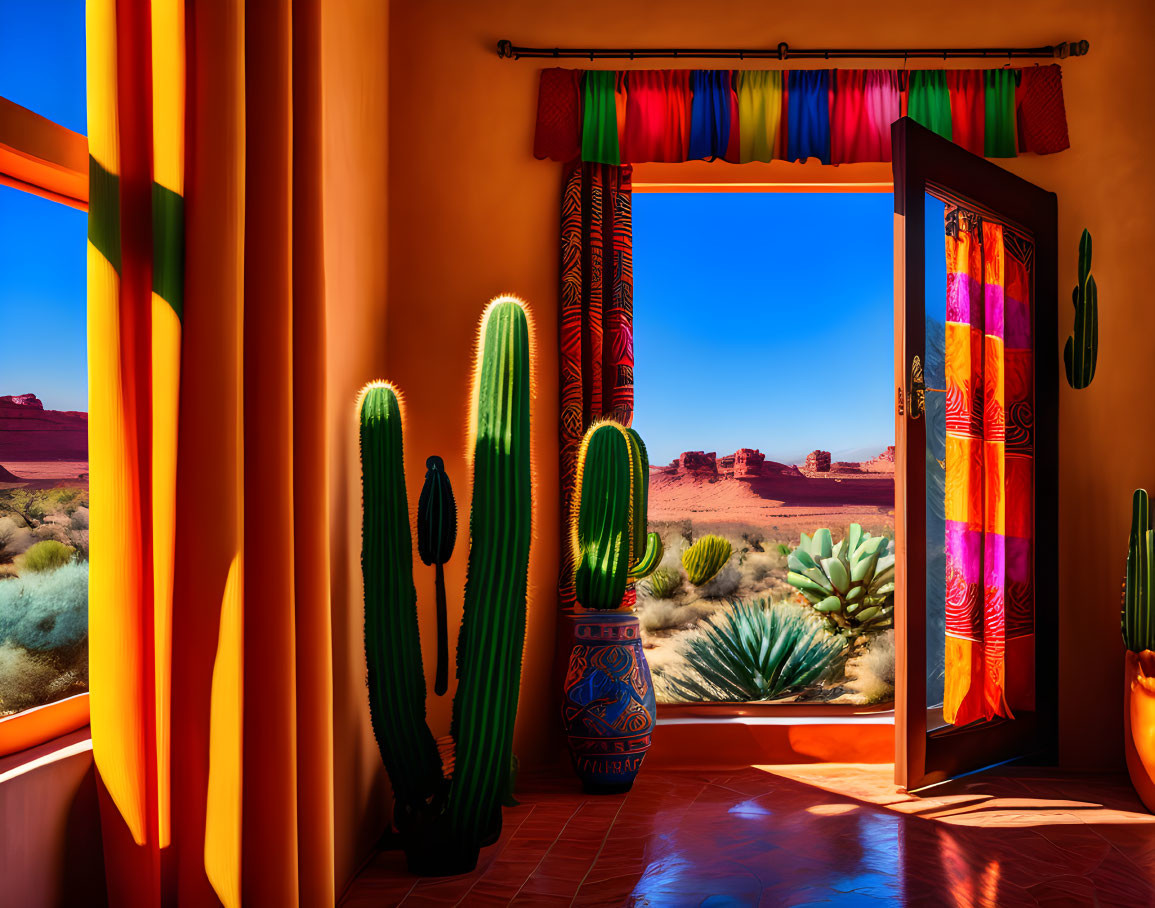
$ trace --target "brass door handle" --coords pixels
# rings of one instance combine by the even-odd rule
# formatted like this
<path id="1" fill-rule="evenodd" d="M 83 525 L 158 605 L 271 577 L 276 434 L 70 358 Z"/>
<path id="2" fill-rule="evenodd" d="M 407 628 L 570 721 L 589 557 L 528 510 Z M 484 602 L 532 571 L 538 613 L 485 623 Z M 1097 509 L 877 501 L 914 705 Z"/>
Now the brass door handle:
<path id="1" fill-rule="evenodd" d="M 922 417 L 925 412 L 925 383 L 922 363 L 919 356 L 915 355 L 911 361 L 910 381 L 909 404 L 908 411 L 911 419 L 917 420 Z"/>

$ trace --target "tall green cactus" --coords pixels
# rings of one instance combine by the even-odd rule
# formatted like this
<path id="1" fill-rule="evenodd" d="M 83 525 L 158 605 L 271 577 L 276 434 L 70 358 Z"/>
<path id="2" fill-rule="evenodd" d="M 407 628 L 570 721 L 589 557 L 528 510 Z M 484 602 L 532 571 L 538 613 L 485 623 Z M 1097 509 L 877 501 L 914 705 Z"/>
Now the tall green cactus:
<path id="1" fill-rule="evenodd" d="M 436 743 L 424 720 L 424 684 L 412 573 L 412 543 L 403 471 L 401 406 L 394 388 L 386 383 L 370 384 L 360 400 L 364 508 L 362 565 L 365 581 L 365 627 L 370 703 L 375 733 L 400 808 L 398 818 L 412 872 L 436 874 L 469 872 L 476 864 L 478 851 L 500 826 L 501 801 L 508 794 L 525 625 L 532 508 L 530 442 L 531 345 L 529 319 L 523 302 L 513 297 L 500 297 L 491 302 L 481 321 L 472 415 L 473 487 L 468 570 L 457 662 L 458 687 L 453 708 L 451 760 L 447 779 Z M 421 560 L 438 566 L 438 623 L 444 625 L 444 587 L 441 567 L 452 553 L 456 535 L 456 514 L 442 459 L 431 456 L 418 509 L 418 541 Z"/>
<path id="2" fill-rule="evenodd" d="M 586 608 L 608 610 L 619 609 L 628 582 L 650 575 L 657 567 L 664 553 L 660 536 L 648 532 L 647 503 L 648 498 L 649 464 L 645 446 L 637 432 L 610 420 L 595 423 L 587 432 L 579 450 L 571 527 L 575 574 L 575 592 L 578 602 Z"/>
<path id="3" fill-rule="evenodd" d="M 1064 352 L 1064 358 L 1067 380 L 1073 389 L 1085 389 L 1093 379 L 1097 363 L 1098 321 L 1097 289 L 1094 277 L 1091 275 L 1092 241 L 1089 233 L 1085 228 L 1080 238 L 1078 261 L 1078 284 L 1073 291 L 1075 317 L 1073 334 L 1067 341 Z"/>
<path id="4" fill-rule="evenodd" d="M 473 482 L 468 571 L 464 599 L 464 617 L 458 645 L 458 688 L 454 703 L 453 734 L 456 744 L 455 772 L 451 784 L 447 817 L 451 839 L 460 844 L 479 843 L 492 834 L 512 762 L 512 739 L 518 699 L 525 632 L 528 567 L 531 530 L 530 387 L 531 383 L 530 330 L 525 306 L 516 298 L 500 297 L 489 306 L 482 320 L 473 402 Z"/>
<path id="5" fill-rule="evenodd" d="M 365 637 L 371 722 L 401 812 L 397 819 L 400 828 L 443 786 L 440 759 L 433 736 L 426 725 L 424 680 L 412 568 L 412 547 L 403 460 L 403 430 L 401 404 L 395 389 L 387 383 L 375 382 L 363 389 L 359 405 L 364 514 L 362 560 L 365 606 Z"/>
<path id="6" fill-rule="evenodd" d="M 1155 650 L 1155 598 L 1152 587 L 1151 565 L 1155 559 L 1155 534 L 1150 527 L 1149 503 L 1148 494 L 1145 489 L 1137 489 L 1133 496 L 1133 511 L 1126 570 L 1126 577 L 1121 622 L 1123 639 L 1128 650 L 1137 653 L 1147 650 Z"/>
<path id="7" fill-rule="evenodd" d="M 427 472 L 418 503 L 417 520 L 419 557 L 425 565 L 435 565 L 435 584 L 437 631 L 437 658 L 434 689 L 436 696 L 444 695 L 448 687 L 448 645 L 447 604 L 444 577 L 444 565 L 452 555 L 456 540 L 457 514 L 452 488 L 441 457 L 432 455 L 426 461 Z"/>

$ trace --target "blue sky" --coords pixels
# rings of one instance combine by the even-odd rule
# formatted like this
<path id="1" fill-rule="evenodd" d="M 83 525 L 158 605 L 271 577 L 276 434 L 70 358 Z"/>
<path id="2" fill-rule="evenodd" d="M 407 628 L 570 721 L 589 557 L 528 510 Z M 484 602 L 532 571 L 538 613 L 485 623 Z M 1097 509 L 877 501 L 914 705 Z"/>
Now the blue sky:
<path id="1" fill-rule="evenodd" d="M 634 196 L 635 427 L 645 439 L 653 464 L 667 463 L 687 449 L 729 454 L 740 447 L 758 448 L 770 459 L 793 464 L 817 447 L 851 459 L 872 456 L 893 443 L 893 197 L 887 193 L 639 193 Z"/>
<path id="2" fill-rule="evenodd" d="M 86 327 L 86 213 L 7 187 L 0 187 L 0 338 L 0 395 L 34 392 L 50 409 L 87 410 Z M 0 0 L 0 95 L 79 132 L 86 133 L 84 0 Z"/>

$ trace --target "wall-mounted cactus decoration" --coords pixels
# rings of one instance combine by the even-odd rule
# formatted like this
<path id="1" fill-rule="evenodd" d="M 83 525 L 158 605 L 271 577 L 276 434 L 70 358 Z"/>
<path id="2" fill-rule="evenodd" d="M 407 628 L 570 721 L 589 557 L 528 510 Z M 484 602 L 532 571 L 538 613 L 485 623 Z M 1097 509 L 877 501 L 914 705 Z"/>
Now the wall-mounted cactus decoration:
<path id="1" fill-rule="evenodd" d="M 620 609 L 627 583 L 648 576 L 656 569 L 662 558 L 663 548 L 659 534 L 647 532 L 647 513 L 649 465 L 644 443 L 636 432 L 610 420 L 595 423 L 586 433 L 579 451 L 571 526 L 575 573 L 575 591 L 578 602 L 586 608 L 604 610 Z"/>
<path id="2" fill-rule="evenodd" d="M 1147 650 L 1155 650 L 1155 598 L 1152 582 L 1151 567 L 1155 559 L 1155 531 L 1151 530 L 1148 493 L 1143 488 L 1134 491 L 1132 521 L 1126 569 L 1121 625 L 1123 638 L 1127 649 L 1135 654 Z"/>
<path id="3" fill-rule="evenodd" d="M 695 586 L 702 586 L 718 574 L 731 557 L 732 551 L 731 543 L 723 537 L 711 534 L 700 538 L 682 553 L 682 562 L 690 582 Z"/>
<path id="4" fill-rule="evenodd" d="M 437 628 L 437 659 L 434 690 L 438 696 L 444 695 L 448 687 L 448 645 L 447 604 L 444 579 L 444 565 L 452 555 L 457 534 L 457 513 L 451 485 L 441 457 L 432 455 L 426 461 L 427 472 L 418 503 L 417 520 L 419 556 L 424 564 L 435 566 L 435 585 Z"/>
<path id="5" fill-rule="evenodd" d="M 384 382 L 367 386 L 360 401 L 364 497 L 363 564 L 371 713 L 379 746 L 397 798 L 396 824 L 402 834 L 411 872 L 432 875 L 467 872 L 475 867 L 480 846 L 494 839 L 500 829 L 501 801 L 508 791 L 524 638 L 532 505 L 529 437 L 531 352 L 529 319 L 524 303 L 513 297 L 499 297 L 489 304 L 481 321 L 471 417 L 473 490 L 464 613 L 457 651 L 458 686 L 453 707 L 451 758 L 443 761 L 424 716 L 424 683 L 412 573 L 412 541 L 403 472 L 402 409 L 394 388 Z M 417 517 L 421 559 L 440 567 L 453 551 L 456 518 L 441 458 L 430 458 Z M 439 592 L 439 610 L 443 608 L 443 588 Z"/>
<path id="6" fill-rule="evenodd" d="M 1097 287 L 1091 271 L 1092 245 L 1091 235 L 1085 228 L 1080 239 L 1078 259 L 1078 284 L 1073 291 L 1073 302 L 1075 313 L 1073 334 L 1067 341 L 1064 352 L 1064 358 L 1067 381 L 1073 389 L 1082 389 L 1088 387 L 1094 376 L 1097 362 L 1098 320 Z"/>

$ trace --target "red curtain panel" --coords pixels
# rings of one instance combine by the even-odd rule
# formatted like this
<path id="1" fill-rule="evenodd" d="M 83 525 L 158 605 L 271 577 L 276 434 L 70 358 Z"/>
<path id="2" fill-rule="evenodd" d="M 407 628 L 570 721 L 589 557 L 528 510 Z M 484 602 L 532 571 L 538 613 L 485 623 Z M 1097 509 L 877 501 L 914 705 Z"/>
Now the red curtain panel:
<path id="1" fill-rule="evenodd" d="M 631 190 L 632 168 L 575 162 L 567 168 L 563 191 L 561 237 L 560 333 L 560 479 L 563 528 L 559 591 L 563 607 L 571 608 L 575 605 L 568 527 L 578 450 L 586 428 L 596 419 L 611 417 L 628 426 L 633 414 L 633 309 Z"/>
<path id="2" fill-rule="evenodd" d="M 549 158 L 558 161 L 569 161 L 578 158 L 581 152 L 582 124 L 582 106 L 581 101 L 582 71 L 557 68 L 542 70 L 540 80 L 534 156 L 539 159 Z"/>

